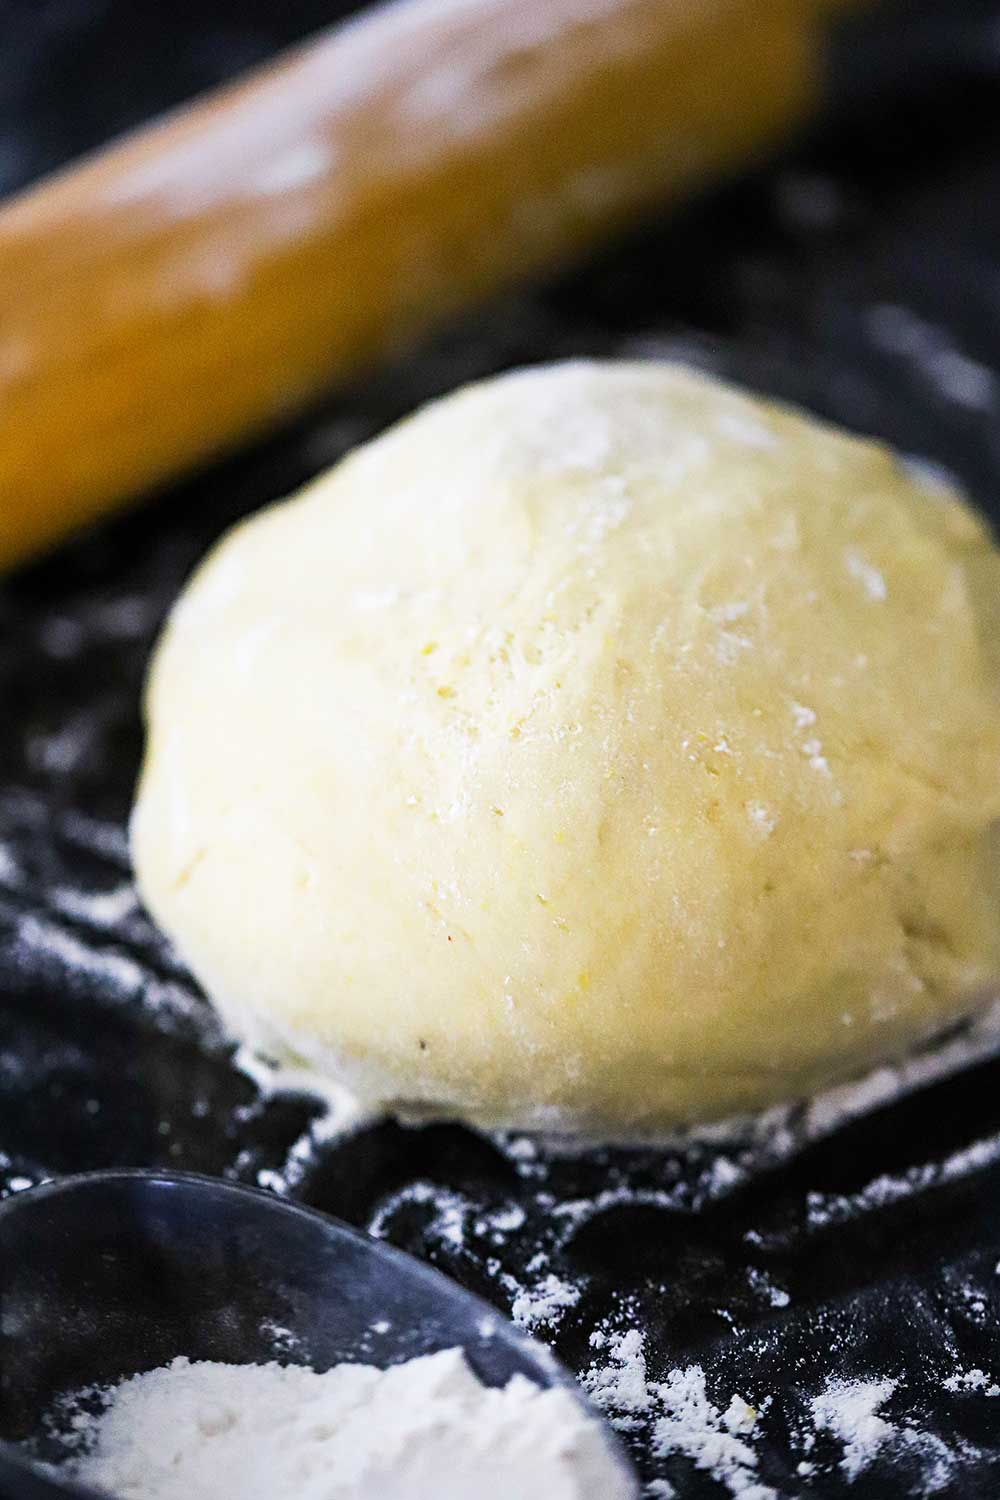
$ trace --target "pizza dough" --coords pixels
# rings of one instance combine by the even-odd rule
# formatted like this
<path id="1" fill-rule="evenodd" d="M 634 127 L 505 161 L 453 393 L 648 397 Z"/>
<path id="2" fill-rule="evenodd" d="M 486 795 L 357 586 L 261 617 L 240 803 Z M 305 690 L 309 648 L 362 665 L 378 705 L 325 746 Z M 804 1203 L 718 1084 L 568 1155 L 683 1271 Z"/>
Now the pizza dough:
<path id="1" fill-rule="evenodd" d="M 679 368 L 657 363 L 577 363 L 519 372 L 457 392 L 361 448 L 295 498 L 239 526 L 216 548 L 179 601 L 156 657 L 148 693 L 149 745 L 134 822 L 134 855 L 143 896 L 235 1032 L 272 1055 L 302 1059 L 379 1107 L 498 1125 L 621 1139 L 759 1108 L 852 1075 L 914 1047 L 978 1005 L 1000 969 L 998 610 L 1000 564 L 985 530 L 955 494 L 909 470 L 884 449 Z"/>

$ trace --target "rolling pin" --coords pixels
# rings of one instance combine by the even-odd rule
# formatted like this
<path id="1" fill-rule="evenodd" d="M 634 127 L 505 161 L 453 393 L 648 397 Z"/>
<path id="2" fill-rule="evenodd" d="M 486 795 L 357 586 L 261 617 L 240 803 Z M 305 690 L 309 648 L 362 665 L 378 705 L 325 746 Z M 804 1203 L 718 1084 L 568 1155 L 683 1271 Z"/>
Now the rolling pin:
<path id="1" fill-rule="evenodd" d="M 71 530 L 274 423 L 330 386 L 470 302 L 529 272 L 559 264 L 642 209 L 741 160 L 801 116 L 814 90 L 818 0 L 394 0 L 333 29 L 246 78 L 116 143 L 0 206 L 0 568 L 19 561 Z"/>

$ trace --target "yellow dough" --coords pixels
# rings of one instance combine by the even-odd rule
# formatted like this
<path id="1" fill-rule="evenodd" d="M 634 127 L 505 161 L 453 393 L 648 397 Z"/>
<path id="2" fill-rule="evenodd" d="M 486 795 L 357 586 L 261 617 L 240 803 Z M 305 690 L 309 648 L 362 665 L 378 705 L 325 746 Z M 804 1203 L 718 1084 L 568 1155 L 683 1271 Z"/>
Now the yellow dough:
<path id="1" fill-rule="evenodd" d="M 954 493 L 910 471 L 883 448 L 669 364 L 574 363 L 516 373 L 457 392 L 357 451 L 295 498 L 237 527 L 208 558 L 176 608 L 156 658 L 148 695 L 149 745 L 133 827 L 141 893 L 235 1032 L 271 1054 L 301 1058 L 376 1105 L 493 1124 L 621 1139 L 742 1112 L 804 1094 L 904 1052 L 978 1006 L 1000 970 L 998 610 L 1000 563 L 986 531 Z"/>

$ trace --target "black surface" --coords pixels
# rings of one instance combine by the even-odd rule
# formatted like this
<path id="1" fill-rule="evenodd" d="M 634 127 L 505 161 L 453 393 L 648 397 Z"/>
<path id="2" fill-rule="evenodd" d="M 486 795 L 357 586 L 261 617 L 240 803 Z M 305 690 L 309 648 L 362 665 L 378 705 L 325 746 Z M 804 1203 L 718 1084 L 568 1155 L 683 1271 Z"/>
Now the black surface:
<path id="1" fill-rule="evenodd" d="M 990 1062 L 854 1125 L 783 1166 L 713 1198 L 712 1153 L 600 1153 L 576 1162 L 532 1159 L 453 1127 L 408 1131 L 388 1123 L 312 1156 L 295 1148 L 317 1107 L 305 1098 L 265 1102 L 230 1062 L 188 978 L 140 914 L 86 901 L 128 880 L 123 835 L 140 749 L 139 690 L 154 632 L 192 564 L 228 522 L 287 490 L 413 404 L 476 374 L 569 353 L 678 352 L 946 465 L 988 511 L 1000 516 L 1000 6 L 941 1 L 879 24 L 841 54 L 836 105 L 826 125 L 776 164 L 658 224 L 571 278 L 506 300 L 306 422 L 5 583 L 0 594 L 0 1012 L 0 1182 L 9 1185 L 102 1165 L 174 1166 L 270 1182 L 420 1254 L 503 1307 L 550 1270 L 582 1291 L 545 1332 L 572 1368 L 588 1366 L 594 1327 L 646 1329 L 651 1375 L 700 1361 L 715 1399 L 776 1397 L 760 1423 L 761 1478 L 785 1495 L 880 1497 L 926 1494 L 993 1500 L 1000 1491 L 1000 1401 L 942 1383 L 970 1367 L 1000 1378 L 1000 1164 L 1000 1063 Z M 33 4 L 0 5 L 0 172 L 9 186 L 306 30 L 335 9 L 314 5 L 163 7 L 150 0 Z M 851 1485 L 839 1464 L 843 1447 L 821 1436 L 808 1456 L 816 1474 L 800 1476 L 807 1401 L 830 1376 L 894 1377 L 901 1383 L 883 1412 L 931 1438 L 892 1446 Z M 631 1436 L 645 1474 L 668 1477 L 684 1498 L 727 1493 L 685 1458 L 654 1459 L 642 1428 Z M 947 1475 L 934 1469 L 933 1438 L 952 1454 Z M 515 1205 L 526 1215 L 519 1227 L 500 1217 Z M 870 1189 L 886 1173 L 901 1188 Z"/>

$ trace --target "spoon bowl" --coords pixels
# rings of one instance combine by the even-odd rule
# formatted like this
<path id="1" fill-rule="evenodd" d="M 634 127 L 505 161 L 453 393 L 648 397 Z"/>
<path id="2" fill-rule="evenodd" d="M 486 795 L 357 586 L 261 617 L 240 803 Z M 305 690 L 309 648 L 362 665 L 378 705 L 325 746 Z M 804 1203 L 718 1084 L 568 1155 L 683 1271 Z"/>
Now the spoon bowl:
<path id="1" fill-rule="evenodd" d="M 5 1500 L 46 1500 L 91 1494 L 84 1487 L 52 1479 L 6 1446 L 38 1438 L 44 1418 L 62 1396 L 88 1386 L 115 1384 L 127 1376 L 163 1365 L 177 1356 L 231 1363 L 282 1361 L 324 1370 L 344 1361 L 384 1366 L 458 1346 L 483 1384 L 501 1387 L 519 1372 L 541 1387 L 564 1386 L 586 1405 L 576 1383 L 547 1350 L 527 1337 L 484 1302 L 435 1270 L 338 1220 L 260 1190 L 189 1174 L 118 1170 L 82 1175 L 33 1188 L 0 1202 L 0 1496 Z M 630 1468 L 608 1429 L 607 1443 L 626 1476 Z"/>

